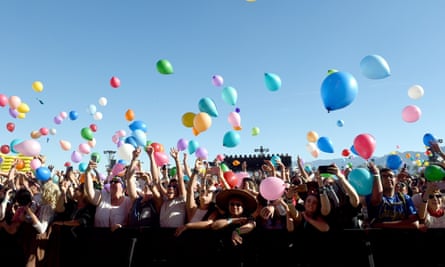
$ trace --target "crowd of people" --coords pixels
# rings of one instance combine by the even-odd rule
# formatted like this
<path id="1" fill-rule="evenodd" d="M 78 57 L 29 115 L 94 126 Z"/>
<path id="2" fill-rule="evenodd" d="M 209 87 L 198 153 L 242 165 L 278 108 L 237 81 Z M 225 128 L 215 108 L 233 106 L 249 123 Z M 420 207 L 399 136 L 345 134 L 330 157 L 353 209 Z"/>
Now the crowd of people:
<path id="1" fill-rule="evenodd" d="M 422 232 L 429 228 L 445 228 L 444 203 L 442 191 L 445 187 L 444 181 L 429 181 L 422 172 L 411 172 L 405 167 L 396 170 L 376 165 L 371 161 L 367 161 L 367 167 L 373 178 L 372 192 L 368 195 L 360 195 L 347 178 L 353 167 L 333 164 L 310 170 L 305 167 L 301 158 L 297 159 L 298 167 L 293 169 L 279 161 L 265 160 L 260 172 L 262 176 L 258 179 L 246 175 L 233 184 L 234 172 L 228 172 L 223 162 L 216 159 L 212 163 L 198 157 L 189 166 L 189 155 L 171 147 L 169 155 L 174 161 L 176 172 L 172 174 L 165 166 L 157 166 L 152 146 L 134 148 L 131 160 L 120 173 L 109 174 L 105 179 L 100 179 L 97 161 L 90 160 L 85 171 L 79 172 L 68 166 L 64 171 L 51 169 L 60 179 L 37 180 L 32 172 L 22 172 L 16 169 L 17 160 L 13 163 L 8 173 L 2 175 L 0 182 L 0 231 L 6 233 L 23 248 L 24 266 L 41 266 L 47 249 L 41 240 L 47 239 L 53 226 L 71 226 L 108 228 L 112 232 L 122 228 L 175 228 L 172 240 L 178 238 L 189 230 L 205 229 L 222 232 L 223 259 L 230 266 L 238 266 L 243 259 L 242 250 L 246 236 L 254 230 L 280 229 L 289 233 L 298 232 L 307 236 L 350 229 L 386 228 L 391 229 L 417 229 Z M 283 191 L 279 197 L 272 199 L 259 191 L 261 181 L 270 177 L 282 179 Z M 434 143 L 431 148 L 442 160 L 445 156 L 438 144 Z M 140 159 L 146 152 L 149 166 L 143 167 Z M 248 174 L 246 162 L 242 162 L 243 173 Z M 439 160 L 431 163 L 444 168 L 444 164 Z M 43 164 L 47 164 L 45 156 L 38 156 Z"/>

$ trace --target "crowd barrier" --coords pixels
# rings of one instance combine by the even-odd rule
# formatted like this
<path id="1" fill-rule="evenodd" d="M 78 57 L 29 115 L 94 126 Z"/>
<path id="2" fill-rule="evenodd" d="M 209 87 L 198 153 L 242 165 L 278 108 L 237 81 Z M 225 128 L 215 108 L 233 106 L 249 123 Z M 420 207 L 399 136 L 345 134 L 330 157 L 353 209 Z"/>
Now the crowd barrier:
<path id="1" fill-rule="evenodd" d="M 291 233 L 281 230 L 265 230 L 257 229 L 247 235 L 243 235 L 244 245 L 235 249 L 224 241 L 231 234 L 224 231 L 200 230 L 187 230 L 179 237 L 174 237 L 174 229 L 152 229 L 148 228 L 134 229 L 120 229 L 114 232 L 104 228 L 83 228 L 63 226 L 53 226 L 50 238 L 45 245 L 47 249 L 45 266 L 51 267 L 92 266 L 144 267 L 155 266 L 226 266 L 269 266 L 273 267 L 284 266 L 352 266 L 356 267 L 395 266 L 445 266 L 444 247 L 445 229 L 432 229 L 423 232 L 418 230 L 394 230 L 372 229 L 366 230 L 354 229 L 333 233 L 315 233 L 297 232 Z M 18 259 L 22 256 L 20 248 L 16 246 L 14 238 L 0 231 L 1 244 L 0 255 L 3 263 L 12 262 L 7 259 Z"/>

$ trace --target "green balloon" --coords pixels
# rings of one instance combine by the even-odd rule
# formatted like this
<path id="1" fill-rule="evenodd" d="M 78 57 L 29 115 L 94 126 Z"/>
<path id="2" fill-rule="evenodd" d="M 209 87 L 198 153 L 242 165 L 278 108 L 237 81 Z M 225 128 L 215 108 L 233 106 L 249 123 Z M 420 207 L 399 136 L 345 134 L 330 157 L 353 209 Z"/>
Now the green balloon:
<path id="1" fill-rule="evenodd" d="M 81 132 L 81 136 L 85 139 L 89 141 L 92 141 L 93 139 L 93 134 L 92 130 L 88 127 L 83 127 L 85 128 L 82 128 Z"/>
<path id="2" fill-rule="evenodd" d="M 426 167 L 424 173 L 425 178 L 429 181 L 439 181 L 445 178 L 445 170 L 441 167 L 437 165 L 430 165 Z"/>
<path id="3" fill-rule="evenodd" d="M 177 171 L 176 167 L 173 167 L 169 169 L 169 176 L 172 177 L 176 176 L 177 172 Z"/>
<path id="4" fill-rule="evenodd" d="M 157 69 L 159 73 L 164 74 L 172 74 L 173 72 L 173 68 L 171 64 L 168 60 L 162 59 L 157 62 Z"/>
<path id="5" fill-rule="evenodd" d="M 223 173 L 231 170 L 229 168 L 225 163 L 221 163 L 220 167 L 223 172 Z"/>
<path id="6" fill-rule="evenodd" d="M 93 152 L 91 155 L 91 160 L 96 161 L 94 162 L 98 163 L 100 162 L 100 158 L 101 158 L 99 153 L 97 152 Z"/>

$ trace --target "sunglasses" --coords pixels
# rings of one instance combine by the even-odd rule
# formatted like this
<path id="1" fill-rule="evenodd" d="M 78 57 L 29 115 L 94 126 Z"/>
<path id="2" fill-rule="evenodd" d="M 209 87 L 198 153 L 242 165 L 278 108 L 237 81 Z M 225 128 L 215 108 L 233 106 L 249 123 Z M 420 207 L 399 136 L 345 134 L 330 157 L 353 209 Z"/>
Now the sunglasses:
<path id="1" fill-rule="evenodd" d="M 243 204 L 239 202 L 232 202 L 228 204 L 232 207 L 236 207 L 235 206 L 237 207 L 241 207 Z"/>
<path id="2" fill-rule="evenodd" d="M 429 199 L 433 199 L 435 196 L 437 199 L 441 199 L 442 197 L 442 195 L 440 194 L 436 194 L 432 195 L 433 194 L 429 195 Z"/>

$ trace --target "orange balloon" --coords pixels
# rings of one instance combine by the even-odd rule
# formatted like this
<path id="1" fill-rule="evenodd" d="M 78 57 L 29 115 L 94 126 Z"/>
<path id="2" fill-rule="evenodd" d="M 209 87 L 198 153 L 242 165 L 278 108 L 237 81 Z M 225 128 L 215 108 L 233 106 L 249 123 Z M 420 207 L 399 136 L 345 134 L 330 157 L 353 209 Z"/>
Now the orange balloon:
<path id="1" fill-rule="evenodd" d="M 41 137 L 42 133 L 41 135 L 40 131 L 35 130 L 33 131 L 32 131 L 30 135 L 33 139 L 37 139 Z"/>
<path id="2" fill-rule="evenodd" d="M 201 112 L 197 114 L 196 114 L 193 121 L 193 126 L 194 132 L 196 129 L 197 134 L 207 130 L 211 126 L 212 122 L 211 118 L 209 114 L 205 112 Z"/>
<path id="3" fill-rule="evenodd" d="M 20 170 L 24 168 L 25 167 L 25 163 L 22 159 L 18 159 L 17 161 L 16 168 L 18 170 Z"/>
<path id="4" fill-rule="evenodd" d="M 307 134 L 307 139 L 309 142 L 313 142 L 313 143 L 317 141 L 319 137 L 318 135 L 319 134 L 314 131 L 309 131 Z"/>
<path id="5" fill-rule="evenodd" d="M 132 109 L 128 109 L 125 114 L 125 117 L 127 121 L 133 121 L 135 117 L 134 111 Z"/>
<path id="6" fill-rule="evenodd" d="M 85 181 L 85 174 L 83 173 L 81 173 L 79 177 L 79 181 L 80 183 L 84 183 Z"/>

